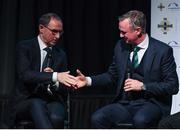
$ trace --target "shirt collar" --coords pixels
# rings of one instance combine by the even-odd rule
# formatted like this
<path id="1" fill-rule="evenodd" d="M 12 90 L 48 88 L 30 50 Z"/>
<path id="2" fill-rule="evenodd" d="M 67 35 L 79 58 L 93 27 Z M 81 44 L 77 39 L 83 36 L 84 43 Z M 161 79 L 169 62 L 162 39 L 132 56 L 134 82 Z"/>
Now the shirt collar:
<path id="1" fill-rule="evenodd" d="M 140 44 L 136 45 L 142 49 L 147 49 L 149 44 L 149 38 L 148 34 L 146 34 L 145 38 Z"/>
<path id="2" fill-rule="evenodd" d="M 40 50 L 42 50 L 47 47 L 38 34 L 38 41 L 40 48 Z"/>

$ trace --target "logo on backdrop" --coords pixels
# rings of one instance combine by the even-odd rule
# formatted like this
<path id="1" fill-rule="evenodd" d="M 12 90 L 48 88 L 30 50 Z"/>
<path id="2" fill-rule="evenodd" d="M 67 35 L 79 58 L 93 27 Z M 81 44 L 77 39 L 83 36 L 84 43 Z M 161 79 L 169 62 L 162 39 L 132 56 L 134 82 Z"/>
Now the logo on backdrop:
<path id="1" fill-rule="evenodd" d="M 161 9 L 160 10 L 160 11 L 164 10 L 162 9 L 166 7 L 161 3 L 160 2 L 160 6 L 159 4 L 157 8 Z"/>
<path id="2" fill-rule="evenodd" d="M 172 47 L 180 47 L 180 43 L 176 41 L 171 41 L 167 43 L 169 44 L 168 45 Z"/>
<path id="3" fill-rule="evenodd" d="M 173 24 L 169 24 L 171 23 L 166 19 L 168 18 L 163 18 L 163 19 L 159 25 L 158 23 L 158 28 L 160 28 L 163 33 L 163 34 L 167 34 L 167 32 L 171 29 L 169 28 L 173 28 Z"/>
<path id="4" fill-rule="evenodd" d="M 175 10 L 180 9 L 179 5 L 177 3 L 173 2 L 174 3 L 169 3 L 168 8 L 168 9 Z"/>

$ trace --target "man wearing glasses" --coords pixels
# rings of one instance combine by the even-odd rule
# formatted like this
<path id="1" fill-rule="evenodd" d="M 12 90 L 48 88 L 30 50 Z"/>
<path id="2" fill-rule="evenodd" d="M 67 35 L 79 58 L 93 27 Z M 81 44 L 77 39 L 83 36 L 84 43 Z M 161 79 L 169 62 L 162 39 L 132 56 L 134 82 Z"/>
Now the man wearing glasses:
<path id="1" fill-rule="evenodd" d="M 55 47 L 56 44 L 63 32 L 63 24 L 61 18 L 56 14 L 52 13 L 48 13 L 41 16 L 39 20 L 39 34 L 36 38 L 20 42 L 17 46 L 16 57 L 17 84 L 16 89 L 16 104 L 15 108 L 16 112 L 16 120 L 19 120 L 23 118 L 32 120 L 36 128 L 42 129 L 63 128 L 65 116 L 65 111 L 64 102 L 66 95 L 67 89 L 76 84 L 76 80 L 74 76 L 70 75 L 67 66 L 66 55 L 64 51 L 59 48 Z"/>

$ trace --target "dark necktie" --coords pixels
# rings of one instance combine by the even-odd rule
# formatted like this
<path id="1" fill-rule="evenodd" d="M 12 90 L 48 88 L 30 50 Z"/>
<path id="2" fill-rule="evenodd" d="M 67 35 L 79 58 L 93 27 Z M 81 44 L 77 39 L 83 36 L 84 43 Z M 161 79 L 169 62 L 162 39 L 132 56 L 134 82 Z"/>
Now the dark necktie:
<path id="1" fill-rule="evenodd" d="M 136 46 L 135 46 L 133 50 L 133 54 L 132 63 L 134 68 L 137 68 L 139 64 L 138 61 L 138 52 L 140 49 L 140 47 Z"/>
<path id="2" fill-rule="evenodd" d="M 42 72 L 45 68 L 50 67 L 52 67 L 52 49 L 49 47 L 47 47 L 42 50 L 44 50 L 48 53 L 47 54 L 43 62 L 42 68 Z"/>
<path id="3" fill-rule="evenodd" d="M 45 50 L 47 52 L 46 56 L 43 62 L 42 68 L 42 72 L 45 68 L 50 67 L 51 69 L 52 65 L 52 48 L 48 47 L 47 47 L 42 50 Z M 51 84 L 48 84 L 47 86 L 47 90 L 48 94 L 52 95 L 53 94 L 51 90 L 50 91 Z M 44 88 L 44 87 L 43 86 L 43 88 Z M 42 89 L 42 88 L 41 87 L 41 89 Z"/>

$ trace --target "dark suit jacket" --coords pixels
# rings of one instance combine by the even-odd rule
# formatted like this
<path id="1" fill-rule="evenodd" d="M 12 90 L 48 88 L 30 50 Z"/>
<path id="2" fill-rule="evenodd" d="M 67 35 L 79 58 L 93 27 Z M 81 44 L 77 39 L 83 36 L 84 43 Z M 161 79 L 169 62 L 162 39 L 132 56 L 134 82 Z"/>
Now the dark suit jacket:
<path id="1" fill-rule="evenodd" d="M 38 84 L 44 83 L 47 84 L 52 83 L 52 73 L 40 72 L 40 49 L 37 38 L 34 38 L 34 39 L 23 41 L 19 43 L 18 44 L 16 50 L 16 69 L 17 73 L 16 86 L 16 96 L 18 101 L 21 100 L 23 100 L 27 98 L 33 94 L 38 86 Z M 53 64 L 52 68 L 54 71 L 55 72 L 62 72 L 67 71 L 67 65 L 66 56 L 63 50 L 60 49 L 55 47 L 52 47 L 52 54 Z"/>
<path id="2" fill-rule="evenodd" d="M 144 81 L 143 81 L 146 86 L 147 90 L 145 92 L 146 97 L 151 101 L 159 105 L 164 115 L 169 114 L 171 107 L 172 99 L 172 95 L 177 93 L 179 85 L 178 80 L 176 69 L 176 66 L 173 55 L 173 51 L 171 47 L 166 44 L 152 38 L 150 38 L 149 41 L 149 46 L 147 50 L 146 49 L 146 54 L 144 58 L 144 64 L 142 69 L 144 70 Z M 93 86 L 97 85 L 99 86 L 107 84 L 114 81 L 117 83 L 117 91 L 115 101 L 119 100 L 121 98 L 122 94 L 122 89 L 126 72 L 127 63 L 129 56 L 129 45 L 120 40 L 117 44 L 114 51 L 113 63 L 110 65 L 109 70 L 105 73 L 96 76 L 92 76 L 92 84 Z"/>

